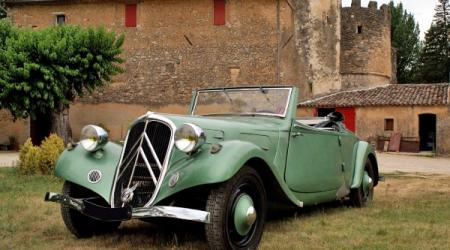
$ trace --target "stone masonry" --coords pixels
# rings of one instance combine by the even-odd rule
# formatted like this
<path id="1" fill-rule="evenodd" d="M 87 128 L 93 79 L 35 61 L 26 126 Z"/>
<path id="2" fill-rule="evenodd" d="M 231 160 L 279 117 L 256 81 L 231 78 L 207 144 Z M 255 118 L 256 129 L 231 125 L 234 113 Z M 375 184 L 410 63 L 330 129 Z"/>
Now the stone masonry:
<path id="1" fill-rule="evenodd" d="M 350 89 L 379 86 L 385 85 L 395 81 L 392 76 L 392 72 L 395 68 L 392 64 L 391 39 L 391 19 L 388 5 L 383 5 L 378 9 L 377 2 L 371 1 L 367 8 L 361 7 L 361 0 L 353 0 L 351 7 L 342 8 L 341 15 L 342 20 L 341 25 L 342 29 L 341 46 L 341 61 L 342 89 Z"/>
<path id="2" fill-rule="evenodd" d="M 338 88 L 340 81 L 339 68 L 340 0 L 313 1 L 303 0 L 226 0 L 226 24 L 222 26 L 213 25 L 213 0 L 172 0 L 168 1 L 146 0 L 137 2 L 137 28 L 126 28 L 124 24 L 125 1 L 9 1 L 9 14 L 15 25 L 42 28 L 54 25 L 55 13 L 63 13 L 66 17 L 66 24 L 93 25 L 102 25 L 117 32 L 126 34 L 125 52 L 123 56 L 127 61 L 125 65 L 126 73 L 116 78 L 113 84 L 98 91 L 93 95 L 78 101 L 89 103 L 122 103 L 143 104 L 157 107 L 175 103 L 188 103 L 193 89 L 218 86 L 291 84 L 299 86 L 302 90 L 302 99 L 310 97 L 316 92 L 323 92 Z"/>
<path id="3" fill-rule="evenodd" d="M 341 8 L 341 0 L 227 0 L 225 4 L 225 25 L 214 25 L 214 0 L 147 0 L 135 1 L 121 0 L 117 1 L 107 0 L 6 0 L 9 18 L 18 26 L 40 29 L 55 25 L 57 15 L 65 15 L 65 23 L 86 26 L 103 26 L 118 33 L 124 33 L 126 37 L 123 56 L 126 60 L 124 73 L 116 77 L 112 83 L 96 90 L 94 94 L 77 100 L 71 107 L 70 117 L 75 139 L 81 127 L 88 123 L 101 123 L 110 128 L 113 139 L 122 137 L 131 120 L 146 110 L 159 112 L 184 113 L 190 100 L 192 90 L 206 87 L 260 85 L 294 85 L 300 88 L 300 101 L 350 87 L 385 84 L 390 81 L 390 60 L 383 55 L 391 53 L 389 38 L 390 34 L 388 10 L 384 5 L 379 11 L 373 1 L 368 8 L 362 8 L 355 0 L 352 8 Z M 137 27 L 125 27 L 125 5 L 131 3 L 137 4 Z M 355 25 L 363 25 L 362 34 L 355 34 Z M 363 21 L 367 14 L 368 19 Z"/>

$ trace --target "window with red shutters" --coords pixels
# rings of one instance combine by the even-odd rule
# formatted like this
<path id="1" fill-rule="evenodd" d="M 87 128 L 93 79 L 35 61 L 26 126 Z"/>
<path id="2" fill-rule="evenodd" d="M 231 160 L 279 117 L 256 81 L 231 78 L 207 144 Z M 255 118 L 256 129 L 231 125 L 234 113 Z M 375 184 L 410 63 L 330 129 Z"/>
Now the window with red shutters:
<path id="1" fill-rule="evenodd" d="M 137 23 L 137 4 L 126 4 L 125 7 L 125 27 L 136 27 Z"/>
<path id="2" fill-rule="evenodd" d="M 225 25 L 225 0 L 214 0 L 214 25 Z"/>

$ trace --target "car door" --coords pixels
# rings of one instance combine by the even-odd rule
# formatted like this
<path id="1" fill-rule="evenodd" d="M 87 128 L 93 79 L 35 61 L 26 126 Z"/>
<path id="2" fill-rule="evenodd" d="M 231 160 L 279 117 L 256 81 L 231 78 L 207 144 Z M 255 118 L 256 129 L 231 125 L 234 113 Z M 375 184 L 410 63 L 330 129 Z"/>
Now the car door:
<path id="1" fill-rule="evenodd" d="M 337 190 L 341 187 L 343 182 L 342 159 L 339 137 L 339 133 L 331 131 L 317 129 L 312 127 L 296 123 L 291 130 L 285 175 L 285 179 L 290 189 L 296 192 L 305 193 L 321 192 L 326 191 Z"/>
<path id="2" fill-rule="evenodd" d="M 358 138 L 352 133 L 344 129 L 341 130 L 343 131 L 339 133 L 339 138 L 341 146 L 341 151 L 342 155 L 344 172 L 345 180 L 346 185 L 349 186 L 353 176 L 354 172 L 355 157 L 355 153 L 357 149 Z"/>

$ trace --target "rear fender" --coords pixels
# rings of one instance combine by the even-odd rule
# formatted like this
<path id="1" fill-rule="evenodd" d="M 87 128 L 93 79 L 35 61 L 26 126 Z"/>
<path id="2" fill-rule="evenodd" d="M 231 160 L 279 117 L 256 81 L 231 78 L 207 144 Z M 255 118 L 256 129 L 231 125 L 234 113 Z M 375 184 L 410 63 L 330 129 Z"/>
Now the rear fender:
<path id="1" fill-rule="evenodd" d="M 86 188 L 98 194 L 109 203 L 110 195 L 113 181 L 115 176 L 116 170 L 120 157 L 122 147 L 117 144 L 109 142 L 103 147 L 103 149 L 96 152 L 87 152 L 80 144 L 71 150 L 65 150 L 57 161 L 55 175 L 76 184 Z M 91 183 L 88 179 L 88 173 L 92 170 L 99 170 L 101 173 L 101 178 L 99 182 L 95 183 Z"/>
<path id="2" fill-rule="evenodd" d="M 376 156 L 375 155 L 375 153 L 371 145 L 367 142 L 363 141 L 359 141 L 358 144 L 356 152 L 355 161 L 354 172 L 351 184 L 352 189 L 361 187 L 360 186 L 364 175 L 364 172 L 365 164 L 370 155 Z M 378 173 L 378 169 L 374 169 L 374 173 Z M 372 164 L 374 168 L 378 167 L 373 164 Z M 376 181 L 378 180 L 373 180 Z"/>

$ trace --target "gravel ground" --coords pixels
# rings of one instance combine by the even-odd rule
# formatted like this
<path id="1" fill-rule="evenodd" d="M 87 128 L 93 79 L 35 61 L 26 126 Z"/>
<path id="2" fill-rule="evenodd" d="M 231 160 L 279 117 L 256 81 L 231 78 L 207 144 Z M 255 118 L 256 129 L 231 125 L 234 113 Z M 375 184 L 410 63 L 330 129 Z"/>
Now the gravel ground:
<path id="1" fill-rule="evenodd" d="M 396 171 L 407 172 L 416 172 L 432 174 L 439 174 L 450 175 L 450 158 L 434 157 L 413 156 L 409 155 L 400 155 L 388 153 L 377 153 L 377 157 L 379 165 L 379 171 L 383 173 L 398 172 Z"/>
<path id="2" fill-rule="evenodd" d="M 19 157 L 19 153 L 15 152 L 0 152 L 0 167 L 8 167 L 17 166 Z"/>

